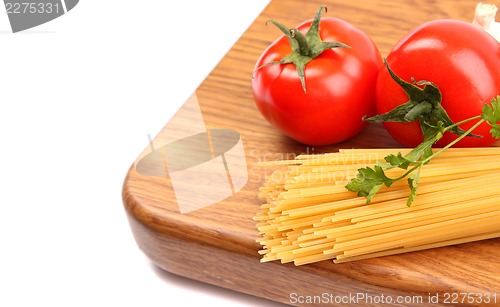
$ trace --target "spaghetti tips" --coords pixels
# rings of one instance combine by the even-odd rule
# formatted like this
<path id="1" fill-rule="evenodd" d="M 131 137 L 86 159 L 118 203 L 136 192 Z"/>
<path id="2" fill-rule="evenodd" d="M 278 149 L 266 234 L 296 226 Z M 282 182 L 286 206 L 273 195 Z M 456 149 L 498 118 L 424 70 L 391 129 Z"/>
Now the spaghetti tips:
<path id="1" fill-rule="evenodd" d="M 292 160 L 261 163 L 261 165 L 286 168 L 275 170 L 260 189 L 259 197 L 265 200 L 254 219 L 261 237 L 257 240 L 262 246 L 262 262 L 279 260 L 283 263 L 291 262 L 300 265 L 326 260 L 332 260 L 337 263 L 403 253 L 493 238 L 500 237 L 500 194 L 495 184 L 500 170 L 500 148 L 451 148 L 438 155 L 421 171 L 418 196 L 411 207 L 405 206 L 409 193 L 406 183 L 397 182 L 389 188 L 382 187 L 367 206 L 366 199 L 346 190 L 345 186 L 348 181 L 356 177 L 357 169 L 375 163 L 388 152 L 395 149 L 363 149 L 341 150 L 337 153 L 309 155 L 301 155 Z M 403 170 L 395 168 L 388 171 L 391 176 L 401 176 Z"/>

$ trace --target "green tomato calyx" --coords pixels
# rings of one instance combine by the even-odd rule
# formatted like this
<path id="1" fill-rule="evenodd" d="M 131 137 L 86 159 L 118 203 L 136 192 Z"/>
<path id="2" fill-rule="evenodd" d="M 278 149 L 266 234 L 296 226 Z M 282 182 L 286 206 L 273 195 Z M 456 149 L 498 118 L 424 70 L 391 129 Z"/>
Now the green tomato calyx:
<path id="1" fill-rule="evenodd" d="M 442 100 L 442 95 L 437 85 L 429 81 L 423 80 L 416 82 L 413 77 L 411 83 L 403 80 L 392 71 L 385 59 L 384 62 L 392 79 L 404 90 L 408 97 L 409 101 L 401 105 L 386 113 L 367 118 L 363 118 L 363 121 L 380 123 L 383 122 L 398 122 L 407 123 L 415 121 L 419 121 L 421 129 L 426 140 L 439 133 L 439 124 L 450 127 L 449 131 L 460 136 L 467 132 L 454 124 L 441 104 Z M 467 136 L 476 137 L 482 137 L 477 135 L 469 133 Z"/>
<path id="2" fill-rule="evenodd" d="M 304 92 L 306 92 L 305 71 L 305 66 L 312 60 L 320 55 L 326 50 L 339 47 L 344 48 L 351 48 L 347 45 L 339 42 L 323 42 L 319 34 L 319 28 L 321 17 L 323 10 L 327 11 L 326 6 L 321 6 L 318 10 L 309 29 L 305 35 L 295 28 L 290 29 L 278 22 L 273 20 L 267 21 L 270 22 L 280 29 L 288 39 L 292 50 L 292 52 L 284 57 L 280 60 L 267 63 L 257 68 L 259 69 L 265 66 L 276 64 L 288 64 L 292 63 L 295 67 L 302 85 Z"/>

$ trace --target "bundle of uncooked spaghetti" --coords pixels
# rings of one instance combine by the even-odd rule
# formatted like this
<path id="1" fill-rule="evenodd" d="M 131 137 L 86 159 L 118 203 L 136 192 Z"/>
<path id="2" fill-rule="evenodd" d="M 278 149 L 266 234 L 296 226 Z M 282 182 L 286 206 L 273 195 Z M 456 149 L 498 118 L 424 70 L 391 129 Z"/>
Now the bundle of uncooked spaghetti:
<path id="1" fill-rule="evenodd" d="M 263 262 L 279 260 L 284 263 L 291 262 L 300 265 L 330 259 L 337 263 L 396 254 L 493 238 L 500 237 L 500 195 L 497 184 L 500 167 L 500 148 L 448 148 L 421 169 L 417 198 L 411 207 L 406 206 L 409 190 L 406 180 L 396 182 L 389 188 L 383 187 L 367 206 L 366 199 L 346 190 L 345 184 L 356 175 L 359 168 L 372 165 L 390 153 L 410 151 L 403 149 L 350 149 L 328 154 L 301 155 L 292 160 L 261 162 L 260 166 L 272 166 L 276 168 L 260 190 L 260 197 L 266 200 L 255 218 L 261 237 L 257 240 L 264 247 L 260 252 Z M 395 168 L 386 173 L 395 177 L 402 175 L 405 170 Z"/>

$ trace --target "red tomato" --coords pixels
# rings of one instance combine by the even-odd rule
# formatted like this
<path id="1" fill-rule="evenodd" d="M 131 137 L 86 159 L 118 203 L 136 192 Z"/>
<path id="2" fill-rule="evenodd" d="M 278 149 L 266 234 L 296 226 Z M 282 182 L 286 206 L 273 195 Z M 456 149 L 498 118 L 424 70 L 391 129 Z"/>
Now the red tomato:
<path id="1" fill-rule="evenodd" d="M 351 47 L 328 49 L 305 65 L 305 80 L 306 92 L 303 89 L 294 64 L 276 64 L 260 67 L 267 63 L 280 60 L 292 51 L 287 37 L 283 35 L 267 48 L 256 63 L 252 86 L 255 101 L 258 108 L 266 120 L 289 137 L 301 143 L 317 146 L 337 143 L 349 139 L 361 131 L 366 124 L 362 121 L 362 117 L 375 112 L 374 94 L 377 75 L 383 64 L 379 51 L 370 38 L 363 32 L 347 22 L 336 18 L 321 18 L 318 34 L 324 42 L 341 42 Z M 314 20 L 307 20 L 295 28 L 305 35 Z"/>
<path id="2" fill-rule="evenodd" d="M 436 20 L 424 24 L 411 31 L 398 42 L 387 57 L 387 62 L 394 73 L 407 82 L 411 82 L 412 76 L 416 81 L 425 80 L 435 83 L 442 93 L 442 106 L 454 123 L 481 114 L 481 109 L 485 103 L 490 103 L 492 98 L 500 94 L 500 44 L 482 29 L 466 22 L 455 20 Z M 381 114 L 385 113 L 409 100 L 401 88 L 391 77 L 386 69 L 382 69 L 378 77 L 376 91 L 377 112 Z M 410 123 L 383 123 L 387 130 L 398 142 L 405 146 L 414 147 L 424 141 L 418 122 Z M 496 141 L 489 133 L 490 128 L 485 122 L 472 133 L 483 136 L 483 138 L 466 137 L 457 143 L 456 147 L 490 146 Z M 447 131 L 441 140 L 437 142 L 436 147 L 443 147 L 458 137 Z M 468 130 L 476 121 L 460 125 L 461 129 Z"/>

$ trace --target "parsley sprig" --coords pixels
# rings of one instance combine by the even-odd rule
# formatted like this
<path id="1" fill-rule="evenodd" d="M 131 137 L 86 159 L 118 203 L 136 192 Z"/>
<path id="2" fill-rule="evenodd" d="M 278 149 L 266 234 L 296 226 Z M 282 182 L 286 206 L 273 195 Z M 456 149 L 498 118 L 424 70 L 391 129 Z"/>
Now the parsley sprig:
<path id="1" fill-rule="evenodd" d="M 390 187 L 393 183 L 406 178 L 410 192 L 407 202 L 407 206 L 411 206 L 417 195 L 420 172 L 423 166 L 435 157 L 461 140 L 466 137 L 482 137 L 471 133 L 484 122 L 491 126 L 490 132 L 493 137 L 500 138 L 500 96 L 493 98 L 490 103 L 483 106 L 481 114 L 454 124 L 441 106 L 441 94 L 436 85 L 428 81 L 424 81 L 408 83 L 401 79 L 391 71 L 386 61 L 387 67 L 393 79 L 402 86 L 410 100 L 406 103 L 384 114 L 365 119 L 371 122 L 404 122 L 419 121 L 424 138 L 423 142 L 407 154 L 403 156 L 401 152 L 385 156 L 383 161 L 379 161 L 374 167 L 366 167 L 359 169 L 356 177 L 352 179 L 346 186 L 349 191 L 356 192 L 358 196 L 366 197 L 366 204 L 370 203 L 372 199 L 383 186 Z M 447 131 L 457 134 L 458 138 L 436 152 L 432 152 L 432 147 Z M 397 168 L 407 170 L 404 174 L 395 178 L 391 178 L 387 175 L 386 170 Z M 470 121 L 478 121 L 466 131 L 457 126 Z"/>

